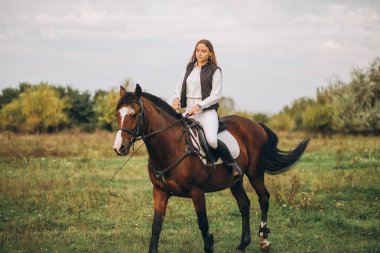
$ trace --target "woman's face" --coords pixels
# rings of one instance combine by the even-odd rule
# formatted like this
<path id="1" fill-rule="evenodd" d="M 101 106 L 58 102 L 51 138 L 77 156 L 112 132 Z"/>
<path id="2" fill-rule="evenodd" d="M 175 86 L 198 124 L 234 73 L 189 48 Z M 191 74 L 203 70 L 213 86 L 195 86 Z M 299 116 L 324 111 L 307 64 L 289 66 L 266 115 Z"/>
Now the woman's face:
<path id="1" fill-rule="evenodd" d="M 205 44 L 201 43 L 199 43 L 196 47 L 196 58 L 199 63 L 203 63 L 207 62 L 209 56 L 213 55 L 212 54 L 209 49 Z"/>

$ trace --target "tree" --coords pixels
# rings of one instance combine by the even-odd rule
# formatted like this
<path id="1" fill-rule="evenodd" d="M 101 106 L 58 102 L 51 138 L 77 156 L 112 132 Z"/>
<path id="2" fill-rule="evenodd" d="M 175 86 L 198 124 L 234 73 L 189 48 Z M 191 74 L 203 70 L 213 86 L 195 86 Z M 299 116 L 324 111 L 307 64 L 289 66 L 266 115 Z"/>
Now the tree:
<path id="1" fill-rule="evenodd" d="M 19 99 L 15 99 L 9 103 L 4 106 L 0 111 L 0 129 L 13 131 L 16 132 L 21 131 L 22 126 L 26 123 L 26 118 L 24 114 L 23 115 L 22 107 L 21 103 Z"/>
<path id="2" fill-rule="evenodd" d="M 105 129 L 111 131 L 117 127 L 117 123 L 115 119 L 115 111 L 117 103 L 120 97 L 119 89 L 114 89 L 108 92 L 101 90 L 96 91 L 94 98 L 94 111 L 96 115 L 96 124 L 98 128 Z M 131 83 L 132 80 L 126 79 L 120 84 L 127 90 Z"/>
<path id="3" fill-rule="evenodd" d="M 253 120 L 256 120 L 254 121 L 265 123 L 269 121 L 269 116 L 267 114 L 261 113 L 256 113 L 252 115 Z"/>
<path id="4" fill-rule="evenodd" d="M 113 90 L 109 92 L 108 92 L 100 90 L 95 93 L 94 112 L 96 113 L 97 123 L 97 127 L 111 131 L 117 127 L 115 118 L 114 114 L 116 105 L 120 97 L 119 95 L 119 91 L 117 90 Z"/>
<path id="5" fill-rule="evenodd" d="M 70 127 L 77 126 L 82 130 L 87 131 L 93 131 L 96 127 L 96 121 L 94 107 L 94 102 L 92 98 L 90 92 L 86 91 L 82 93 L 78 90 L 67 87 L 64 94 L 64 98 L 67 102 L 67 107 L 65 111 L 68 117 Z"/>
<path id="6" fill-rule="evenodd" d="M 380 59 L 376 58 L 370 65 L 369 70 L 354 69 L 351 74 L 351 80 L 349 83 L 345 83 L 338 81 L 332 85 L 332 91 L 333 113 L 332 126 L 334 130 L 350 133 L 380 133 L 380 77 Z"/>
<path id="7" fill-rule="evenodd" d="M 314 103 L 314 100 L 310 98 L 306 97 L 301 97 L 303 98 L 296 99 L 289 108 L 287 105 L 282 111 L 284 113 L 289 115 L 293 120 L 295 129 L 298 130 L 303 128 L 303 123 L 302 114 L 306 107 Z"/>
<path id="8" fill-rule="evenodd" d="M 18 97 L 20 94 L 21 93 L 32 87 L 33 86 L 29 83 L 23 82 L 24 83 L 20 83 L 18 88 L 13 88 L 9 87 L 4 89 L 1 91 L 2 93 L 0 96 L 0 109 L 4 106 L 12 101 L 13 99 L 18 98 Z"/>
<path id="9" fill-rule="evenodd" d="M 320 132 L 327 132 L 331 131 L 332 111 L 332 104 L 323 104 L 315 103 L 307 106 L 305 110 L 303 111 L 301 115 L 304 129 L 312 130 Z"/>
<path id="10" fill-rule="evenodd" d="M 273 116 L 272 116 L 268 123 L 268 125 L 278 130 L 290 130 L 294 129 L 295 125 L 294 120 L 286 113 L 282 112 Z"/>
<path id="11" fill-rule="evenodd" d="M 2 90 L 2 94 L 0 96 L 0 108 L 1 108 L 7 104 L 9 104 L 13 99 L 18 97 L 20 92 L 19 91 L 18 89 L 14 88 L 6 88 Z"/>
<path id="12" fill-rule="evenodd" d="M 5 129 L 16 131 L 29 132 L 43 132 L 56 130 L 60 124 L 64 123 L 67 119 L 63 111 L 65 107 L 65 103 L 59 97 L 55 89 L 51 86 L 42 83 L 42 84 L 27 89 L 22 93 L 21 93 L 17 99 L 12 100 L 12 102 L 3 107 L 0 114 L 1 126 Z"/>

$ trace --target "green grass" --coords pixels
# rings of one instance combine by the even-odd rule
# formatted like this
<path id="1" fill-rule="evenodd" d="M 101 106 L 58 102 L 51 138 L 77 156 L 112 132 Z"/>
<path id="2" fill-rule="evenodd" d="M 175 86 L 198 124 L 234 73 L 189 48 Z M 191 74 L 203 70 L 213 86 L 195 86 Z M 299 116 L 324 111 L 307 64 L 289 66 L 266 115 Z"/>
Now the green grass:
<path id="1" fill-rule="evenodd" d="M 135 157 L 111 180 L 114 171 L 124 163 L 125 159 L 114 155 L 111 148 L 114 134 L 100 132 L 92 134 L 66 133 L 50 135 L 19 136 L 7 133 L 0 134 L 0 246 L 0 252 L 147 252 L 151 230 L 153 207 L 151 185 L 147 173 L 147 158 L 143 151 Z M 274 176 L 266 175 L 266 184 L 271 195 L 268 224 L 271 229 L 269 239 L 272 243 L 272 252 L 380 252 L 380 137 L 350 137 L 334 136 L 330 139 L 319 137 L 313 138 L 307 152 L 296 166 L 287 173 Z M 202 252 L 203 245 L 191 199 L 171 198 L 169 204 L 160 240 L 159 251 L 165 253 L 176 252 Z M 236 203 L 229 190 L 207 194 L 207 202 L 210 230 L 215 235 L 215 253 L 233 252 L 240 239 L 241 219 Z M 260 214 L 257 196 L 245 179 L 245 186 L 251 201 L 251 228 L 253 241 L 246 252 L 259 252 L 257 232 Z M 298 134 L 280 133 L 280 146 L 284 149 L 292 148 L 302 136 Z"/>

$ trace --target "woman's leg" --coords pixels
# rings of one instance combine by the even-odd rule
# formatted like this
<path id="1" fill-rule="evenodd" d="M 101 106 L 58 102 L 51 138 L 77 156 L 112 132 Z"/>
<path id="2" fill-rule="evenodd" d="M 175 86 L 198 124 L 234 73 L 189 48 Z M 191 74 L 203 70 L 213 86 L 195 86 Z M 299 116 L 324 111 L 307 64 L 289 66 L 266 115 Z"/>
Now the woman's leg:
<path id="1" fill-rule="evenodd" d="M 218 118 L 217 114 L 215 110 L 207 110 L 197 115 L 194 119 L 198 121 L 202 126 L 208 143 L 213 149 L 216 149 L 218 144 L 217 139 L 218 129 L 219 125 Z"/>
<path id="2" fill-rule="evenodd" d="M 210 110 L 199 114 L 195 119 L 199 121 L 201 124 L 205 133 L 208 144 L 218 153 L 223 161 L 228 167 L 232 168 L 232 175 L 234 178 L 238 176 L 242 176 L 243 174 L 242 170 L 236 162 L 232 157 L 230 152 L 225 144 L 220 140 L 218 140 L 218 133 L 219 121 L 218 116 L 215 110 Z"/>
<path id="3" fill-rule="evenodd" d="M 232 169 L 232 174 L 233 178 L 244 175 L 241 169 L 231 155 L 226 145 L 221 141 L 217 139 L 218 127 L 219 122 L 217 114 L 215 110 L 210 110 L 200 113 L 195 119 L 202 125 L 208 144 L 218 153 L 225 164 Z"/>

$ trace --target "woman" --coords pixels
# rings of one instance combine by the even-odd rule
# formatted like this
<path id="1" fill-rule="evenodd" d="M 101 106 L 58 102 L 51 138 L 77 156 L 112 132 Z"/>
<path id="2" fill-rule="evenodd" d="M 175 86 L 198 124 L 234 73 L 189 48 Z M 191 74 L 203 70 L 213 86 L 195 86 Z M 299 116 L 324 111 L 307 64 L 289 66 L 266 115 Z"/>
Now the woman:
<path id="1" fill-rule="evenodd" d="M 215 53 L 212 45 L 210 41 L 204 39 L 197 42 L 192 56 L 190 62 L 187 66 L 175 90 L 175 94 L 172 106 L 175 109 L 186 108 L 185 115 L 193 118 L 199 122 L 202 126 L 209 146 L 215 149 L 225 164 L 232 169 L 232 177 L 243 175 L 242 171 L 231 155 L 228 149 L 224 143 L 217 139 L 218 129 L 218 121 L 217 110 L 219 106 L 218 102 L 221 98 L 222 74 L 220 69 L 217 65 Z"/>

